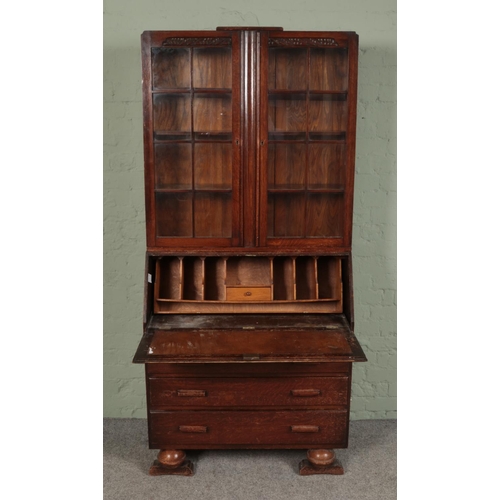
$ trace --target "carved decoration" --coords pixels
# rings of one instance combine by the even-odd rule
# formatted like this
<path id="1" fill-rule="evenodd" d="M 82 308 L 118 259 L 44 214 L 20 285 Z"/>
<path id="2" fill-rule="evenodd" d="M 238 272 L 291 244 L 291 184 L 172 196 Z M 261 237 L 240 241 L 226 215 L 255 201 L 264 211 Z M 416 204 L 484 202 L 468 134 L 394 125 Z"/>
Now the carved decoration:
<path id="1" fill-rule="evenodd" d="M 317 47 L 332 46 L 338 46 L 339 44 L 332 38 L 269 38 L 269 46 L 272 47 L 309 46 Z"/>
<path id="2" fill-rule="evenodd" d="M 231 45 L 231 38 L 223 37 L 174 37 L 165 39 L 162 43 L 162 46 L 196 46 L 200 45 L 219 46 L 227 46 Z"/>

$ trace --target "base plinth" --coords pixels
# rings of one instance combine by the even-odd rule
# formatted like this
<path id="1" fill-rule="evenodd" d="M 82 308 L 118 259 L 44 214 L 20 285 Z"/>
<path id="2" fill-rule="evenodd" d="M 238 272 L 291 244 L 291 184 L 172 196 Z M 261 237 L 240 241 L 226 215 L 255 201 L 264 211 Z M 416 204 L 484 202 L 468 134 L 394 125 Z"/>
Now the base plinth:
<path id="1" fill-rule="evenodd" d="M 169 467 L 162 464 L 157 460 L 155 460 L 149 471 L 149 475 L 155 476 L 162 475 L 173 475 L 190 476 L 194 475 L 194 469 L 192 461 L 187 460 L 179 466 L 175 467 Z"/>

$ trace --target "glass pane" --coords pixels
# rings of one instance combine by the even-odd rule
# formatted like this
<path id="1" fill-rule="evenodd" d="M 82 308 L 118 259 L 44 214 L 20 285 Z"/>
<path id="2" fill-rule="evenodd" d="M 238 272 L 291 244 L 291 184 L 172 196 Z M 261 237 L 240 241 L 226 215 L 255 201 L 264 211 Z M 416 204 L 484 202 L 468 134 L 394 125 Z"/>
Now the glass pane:
<path id="1" fill-rule="evenodd" d="M 311 48 L 310 57 L 310 90 L 347 91 L 348 85 L 348 58 L 346 49 L 327 49 Z"/>
<path id="2" fill-rule="evenodd" d="M 304 193 L 270 193 L 268 197 L 268 237 L 299 237 L 303 236 L 304 228 L 305 197 Z"/>
<path id="3" fill-rule="evenodd" d="M 290 95 L 282 94 L 269 95 L 269 123 L 270 139 L 279 138 L 279 136 L 273 135 L 272 132 L 305 132 L 307 127 L 306 118 L 306 94 L 300 94 Z"/>
<path id="4" fill-rule="evenodd" d="M 156 193 L 156 229 L 158 237 L 192 237 L 192 193 Z"/>
<path id="5" fill-rule="evenodd" d="M 268 148 L 268 189 L 278 188 L 299 189 L 305 187 L 306 151 L 306 144 L 297 143 L 292 144 L 270 144 Z"/>
<path id="6" fill-rule="evenodd" d="M 158 189 L 190 189 L 192 185 L 191 154 L 191 144 L 155 144 L 155 187 Z"/>
<path id="7" fill-rule="evenodd" d="M 195 192 L 195 218 L 194 222 L 195 228 L 195 237 L 231 237 L 232 231 L 231 225 L 232 217 L 232 193 L 221 193 Z"/>
<path id="8" fill-rule="evenodd" d="M 326 132 L 345 132 L 347 127 L 347 102 L 344 95 L 311 95 L 309 105 L 309 131 Z"/>
<path id="9" fill-rule="evenodd" d="M 189 49 L 183 48 L 162 48 L 152 48 L 152 77 L 153 89 L 163 89 L 186 88 L 190 88 L 190 70 Z"/>
<path id="10" fill-rule="evenodd" d="M 185 135 L 190 133 L 191 129 L 191 116 L 190 95 L 155 94 L 153 99 L 154 130 L 156 139 L 164 139 L 177 134 Z M 161 137 L 165 134 L 168 137 Z"/>
<path id="11" fill-rule="evenodd" d="M 225 48 L 202 48 L 193 50 L 193 87 L 198 88 L 231 88 L 231 49 Z"/>
<path id="12" fill-rule="evenodd" d="M 307 237 L 342 237 L 343 233 L 343 223 L 344 219 L 343 212 L 344 203 L 342 194 L 325 193 L 313 193 L 309 192 L 307 199 L 306 224 Z"/>
<path id="13" fill-rule="evenodd" d="M 209 94 L 196 94 L 194 98 L 194 132 L 201 132 L 201 138 L 205 137 L 209 137 L 211 133 L 216 133 L 220 132 L 231 133 L 232 120 L 231 113 L 231 95 Z"/>
<path id="14" fill-rule="evenodd" d="M 232 145 L 229 143 L 196 143 L 195 148 L 194 162 L 195 170 L 195 189 L 231 189 L 232 181 L 232 174 L 231 170 L 232 164 Z"/>
<path id="15" fill-rule="evenodd" d="M 345 182 L 345 172 L 346 150 L 344 144 L 309 144 L 309 153 L 308 158 L 309 162 L 308 177 L 308 189 L 319 189 L 323 188 L 338 189 L 344 188 Z"/>
<path id="16" fill-rule="evenodd" d="M 303 90 L 307 89 L 307 49 L 279 49 L 269 49 L 269 68 L 268 85 L 269 89 L 292 90 Z"/>

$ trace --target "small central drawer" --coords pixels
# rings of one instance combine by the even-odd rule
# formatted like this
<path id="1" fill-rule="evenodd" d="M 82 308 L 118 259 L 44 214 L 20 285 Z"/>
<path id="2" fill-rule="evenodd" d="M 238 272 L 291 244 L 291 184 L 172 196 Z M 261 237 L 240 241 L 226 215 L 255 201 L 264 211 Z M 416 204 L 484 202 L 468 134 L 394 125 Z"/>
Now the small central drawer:
<path id="1" fill-rule="evenodd" d="M 226 300 L 231 301 L 271 301 L 271 287 L 226 287 Z"/>
<path id="2" fill-rule="evenodd" d="M 167 409 L 171 407 L 242 407 L 265 406 L 303 407 L 310 406 L 346 406 L 348 402 L 349 386 L 349 377 L 342 375 L 326 377 L 238 378 L 157 378 L 153 377 L 149 378 L 149 400 L 151 409 Z"/>

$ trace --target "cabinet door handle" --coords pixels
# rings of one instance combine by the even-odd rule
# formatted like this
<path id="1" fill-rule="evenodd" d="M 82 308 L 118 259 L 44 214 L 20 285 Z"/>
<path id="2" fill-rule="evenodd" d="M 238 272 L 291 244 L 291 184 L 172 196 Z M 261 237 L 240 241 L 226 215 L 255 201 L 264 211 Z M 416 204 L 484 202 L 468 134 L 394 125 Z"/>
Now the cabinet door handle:
<path id="1" fill-rule="evenodd" d="M 177 396 L 182 397 L 206 397 L 207 394 L 205 390 L 177 390 Z"/>
<path id="2" fill-rule="evenodd" d="M 321 391 L 316 389 L 292 389 L 291 392 L 292 396 L 297 397 L 308 397 L 319 396 L 321 393 Z"/>
<path id="3" fill-rule="evenodd" d="M 189 433 L 207 433 L 208 429 L 208 427 L 204 426 L 179 426 L 179 430 L 180 432 Z"/>
<path id="4" fill-rule="evenodd" d="M 294 425 L 296 426 L 291 426 L 291 430 L 292 432 L 301 433 L 314 433 L 319 432 L 320 428 L 318 426 L 308 425 Z"/>

